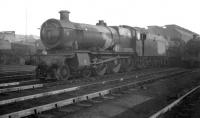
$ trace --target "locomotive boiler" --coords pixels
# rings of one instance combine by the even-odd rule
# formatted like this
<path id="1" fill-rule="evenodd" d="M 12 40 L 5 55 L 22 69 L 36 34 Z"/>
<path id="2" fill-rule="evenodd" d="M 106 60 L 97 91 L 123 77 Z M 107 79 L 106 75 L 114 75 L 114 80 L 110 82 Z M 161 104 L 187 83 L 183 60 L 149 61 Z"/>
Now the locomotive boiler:
<path id="1" fill-rule="evenodd" d="M 120 51 L 124 48 L 126 48 L 130 50 L 130 51 L 134 51 L 133 47 L 136 47 L 132 45 L 135 45 L 132 36 L 133 34 L 134 36 L 134 32 L 126 28 L 120 27 L 109 27 L 102 21 L 99 22 L 98 25 L 90 25 L 86 24 L 74 23 L 69 21 L 69 12 L 67 11 L 60 11 L 60 20 L 52 19 L 50 19 L 43 23 L 43 24 L 41 28 L 41 39 L 44 44 L 48 50 L 95 50 L 93 51 L 100 50 L 109 50 Z"/>
<path id="2" fill-rule="evenodd" d="M 69 19 L 69 11 L 62 10 L 60 13 L 60 19 L 50 19 L 44 22 L 41 27 L 40 37 L 42 42 L 46 48 L 47 54 L 42 55 L 38 55 L 38 66 L 36 70 L 37 75 L 40 77 L 59 79 L 68 79 L 69 77 L 80 76 L 88 77 L 92 75 L 92 74 L 103 75 L 107 73 L 116 73 L 120 72 L 129 71 L 137 67 L 137 63 L 135 57 L 137 57 L 136 48 L 136 44 L 137 36 L 136 31 L 133 27 L 124 25 L 120 26 L 107 26 L 105 22 L 101 20 L 95 25 L 84 24 L 71 22 Z M 140 34 L 143 38 L 140 40 L 144 41 L 146 37 L 145 34 Z"/>

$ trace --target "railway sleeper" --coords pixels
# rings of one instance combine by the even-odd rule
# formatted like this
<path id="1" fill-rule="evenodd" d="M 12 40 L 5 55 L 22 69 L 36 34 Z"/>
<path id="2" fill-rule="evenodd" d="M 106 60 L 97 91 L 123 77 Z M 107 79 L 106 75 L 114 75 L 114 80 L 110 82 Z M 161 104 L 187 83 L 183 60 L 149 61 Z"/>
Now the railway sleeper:
<path id="1" fill-rule="evenodd" d="M 54 108 L 59 108 L 63 106 L 65 106 L 71 104 L 79 103 L 79 102 L 87 100 L 92 98 L 105 96 L 106 95 L 110 95 L 110 93 L 114 92 L 112 91 L 117 91 L 123 89 L 133 87 L 140 85 L 139 83 L 141 82 L 142 83 L 146 83 L 143 81 L 138 81 L 140 82 L 127 83 L 129 84 L 122 85 L 112 88 L 91 93 L 79 96 L 56 102 L 49 104 L 44 105 L 35 107 L 21 111 L 20 111 L 16 113 L 6 114 L 6 116 L 9 115 L 9 117 L 12 117 L 16 115 L 24 116 L 32 114 L 35 114 L 42 113 L 42 111 L 46 111 L 51 109 Z M 156 80 L 159 78 L 155 78 L 152 80 Z M 149 80 L 144 80 L 150 82 L 152 81 Z M 172 75 L 174 75 L 173 73 Z"/>
<path id="2" fill-rule="evenodd" d="M 90 98 L 88 97 L 90 96 L 86 96 L 84 97 L 88 100 L 80 101 L 79 102 L 80 98 L 78 101 L 73 100 L 73 102 L 76 104 L 68 106 L 67 106 L 63 108 L 62 107 L 59 111 L 67 113 L 72 113 L 77 111 L 81 109 L 82 108 L 86 107 L 90 107 L 93 105 L 91 104 L 97 103 L 101 103 L 102 101 L 97 100 L 97 101 L 95 100 L 95 101 Z M 130 89 L 134 89 L 134 91 L 137 90 L 131 87 L 121 87 L 123 88 L 118 88 L 110 90 L 109 90 L 107 94 L 105 95 L 101 93 L 97 94 L 100 95 L 95 98 L 92 99 L 99 99 L 98 98 L 102 100 L 102 99 L 105 100 L 111 100 L 116 98 L 112 96 L 114 96 L 118 97 L 122 95 L 121 92 L 124 91 L 128 91 Z M 116 93 L 120 93 L 120 95 L 115 95 Z M 73 106 L 79 106 L 74 108 L 73 107 Z M 93 97 L 95 97 L 94 95 Z"/>

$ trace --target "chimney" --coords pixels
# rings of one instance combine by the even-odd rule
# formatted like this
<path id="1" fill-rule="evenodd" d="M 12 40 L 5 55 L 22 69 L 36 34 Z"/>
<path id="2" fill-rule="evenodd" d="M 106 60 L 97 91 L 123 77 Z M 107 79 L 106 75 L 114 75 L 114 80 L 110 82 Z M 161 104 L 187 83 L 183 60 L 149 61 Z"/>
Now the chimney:
<path id="1" fill-rule="evenodd" d="M 66 10 L 62 10 L 58 13 L 60 13 L 60 20 L 67 21 L 69 21 L 69 14 L 70 12 Z"/>

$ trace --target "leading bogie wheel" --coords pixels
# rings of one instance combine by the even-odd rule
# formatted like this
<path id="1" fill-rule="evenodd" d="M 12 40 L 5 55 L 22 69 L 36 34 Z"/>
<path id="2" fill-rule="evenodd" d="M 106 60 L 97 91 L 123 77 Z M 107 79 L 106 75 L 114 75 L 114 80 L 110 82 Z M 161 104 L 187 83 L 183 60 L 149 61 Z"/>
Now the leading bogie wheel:
<path id="1" fill-rule="evenodd" d="M 64 65 L 60 67 L 59 67 L 57 71 L 57 75 L 59 76 L 59 79 L 64 80 L 65 80 L 69 79 L 70 75 L 70 70 L 68 66 L 69 65 Z"/>

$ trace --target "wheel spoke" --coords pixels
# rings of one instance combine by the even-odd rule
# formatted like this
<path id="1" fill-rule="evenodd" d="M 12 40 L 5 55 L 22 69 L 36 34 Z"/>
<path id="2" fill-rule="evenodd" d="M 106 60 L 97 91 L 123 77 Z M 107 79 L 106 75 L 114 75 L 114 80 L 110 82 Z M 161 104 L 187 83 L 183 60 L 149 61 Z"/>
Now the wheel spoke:
<path id="1" fill-rule="evenodd" d="M 107 67 L 106 65 L 99 65 L 96 69 L 96 74 L 100 76 L 104 75 L 106 73 Z"/>
<path id="2" fill-rule="evenodd" d="M 114 73 L 118 73 L 120 71 L 121 65 L 122 64 L 116 64 L 118 65 L 114 67 L 113 70 Z"/>

